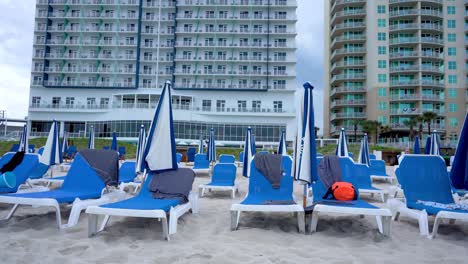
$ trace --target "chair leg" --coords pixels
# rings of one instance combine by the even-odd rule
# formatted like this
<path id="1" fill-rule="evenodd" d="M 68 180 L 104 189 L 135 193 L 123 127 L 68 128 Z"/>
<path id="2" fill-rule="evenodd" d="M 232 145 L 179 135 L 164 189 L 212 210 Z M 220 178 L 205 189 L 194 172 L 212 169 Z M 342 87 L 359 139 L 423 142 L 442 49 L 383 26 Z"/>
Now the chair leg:
<path id="1" fill-rule="evenodd" d="M 443 218 L 441 218 L 437 215 L 435 218 L 434 224 L 433 228 L 432 233 L 430 236 L 431 239 L 434 239 L 436 237 L 438 230 L 438 228 L 442 219 Z"/>
<path id="2" fill-rule="evenodd" d="M 91 237 L 97 234 L 98 230 L 97 232 L 98 219 L 98 215 L 94 214 L 88 214 L 88 237 Z"/>
<path id="3" fill-rule="evenodd" d="M 429 235 L 428 218 L 427 212 L 424 209 L 420 214 L 418 220 L 420 232 L 420 234 L 424 236 L 428 236 Z"/>
<path id="4" fill-rule="evenodd" d="M 377 225 L 378 225 L 379 232 L 383 234 L 384 233 L 384 229 L 382 221 L 382 216 L 376 216 Z"/>
<path id="5" fill-rule="evenodd" d="M 163 234 L 163 238 L 169 241 L 168 225 L 167 218 L 166 219 L 165 217 L 161 219 Z"/>
<path id="6" fill-rule="evenodd" d="M 239 221 L 240 213 L 239 211 L 231 211 L 231 231 L 233 231 L 237 230 Z"/>
<path id="7" fill-rule="evenodd" d="M 313 210 L 312 215 L 309 229 L 309 233 L 312 233 L 317 231 L 317 227 L 319 216 L 318 212 L 314 211 Z"/>
<path id="8" fill-rule="evenodd" d="M 18 208 L 19 206 L 19 204 L 14 204 L 12 208 L 9 212 L 6 217 L 0 220 L 0 224 L 2 224 L 6 222 L 10 219 L 11 219 L 14 214 Z"/>
<path id="9" fill-rule="evenodd" d="M 391 221 L 391 217 L 389 216 L 383 216 L 382 219 L 383 235 L 387 237 L 391 236 L 390 235 Z"/>
<path id="10" fill-rule="evenodd" d="M 298 229 L 299 233 L 304 234 L 305 234 L 305 213 L 303 212 L 298 212 L 297 215 L 298 225 Z"/>
<path id="11" fill-rule="evenodd" d="M 105 215 L 103 220 L 101 224 L 101 226 L 98 232 L 103 231 L 108 223 L 111 217 L 110 215 Z"/>
<path id="12" fill-rule="evenodd" d="M 234 186 L 232 190 L 231 189 L 232 193 L 232 197 L 234 200 L 235 197 L 236 189 Z"/>

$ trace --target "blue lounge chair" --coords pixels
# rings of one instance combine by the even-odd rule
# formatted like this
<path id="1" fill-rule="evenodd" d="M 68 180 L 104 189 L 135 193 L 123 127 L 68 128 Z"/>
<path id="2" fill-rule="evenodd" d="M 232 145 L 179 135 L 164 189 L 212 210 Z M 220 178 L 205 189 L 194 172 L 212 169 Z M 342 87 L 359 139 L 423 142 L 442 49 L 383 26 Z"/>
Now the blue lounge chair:
<path id="1" fill-rule="evenodd" d="M 69 160 L 73 159 L 77 152 L 77 150 L 76 146 L 72 145 L 69 148 L 67 153 L 64 153 L 64 158 Z"/>
<path id="2" fill-rule="evenodd" d="M 348 152 L 348 156 L 352 159 L 353 159 L 354 155 L 352 152 Z"/>
<path id="3" fill-rule="evenodd" d="M 110 146 L 103 146 L 103 150 L 110 150 Z"/>
<path id="4" fill-rule="evenodd" d="M 28 153 L 35 153 L 35 144 L 29 144 L 28 147 Z"/>
<path id="5" fill-rule="evenodd" d="M 10 152 L 17 152 L 19 149 L 19 144 L 13 144 L 9 151 Z"/>
<path id="6" fill-rule="evenodd" d="M 135 217 L 152 218 L 161 219 L 164 238 L 169 239 L 169 235 L 177 233 L 177 224 L 178 218 L 190 210 L 194 213 L 198 213 L 198 199 L 196 193 L 189 193 L 188 202 L 181 204 L 180 200 L 176 199 L 159 199 L 153 198 L 152 194 L 149 189 L 149 185 L 154 177 L 173 177 L 173 175 L 167 175 L 166 172 L 158 173 L 150 172 L 147 177 L 144 185 L 138 195 L 132 198 L 113 203 L 97 206 L 89 206 L 86 211 L 88 215 L 88 235 L 91 237 L 104 229 L 108 222 L 111 216 Z M 181 176 L 183 181 L 187 180 L 193 182 L 195 174 L 190 168 L 179 168 L 176 176 Z M 98 218 L 103 215 L 105 216 L 102 222 L 100 230 L 98 228 Z M 166 193 L 174 193 L 173 191 L 166 189 Z"/>
<path id="7" fill-rule="evenodd" d="M 370 167 L 369 167 L 371 178 L 373 181 L 375 179 L 388 181 L 391 183 L 393 183 L 394 178 L 390 176 L 386 173 L 386 168 L 385 161 L 381 160 L 378 160 L 370 159 Z"/>
<path id="8" fill-rule="evenodd" d="M 121 164 L 121 165 L 119 169 L 119 187 L 122 191 L 127 187 L 132 186 L 134 189 L 133 193 L 137 192 L 141 186 L 141 181 L 137 180 L 136 179 L 137 175 L 136 170 L 136 162 L 134 161 L 126 161 Z"/>
<path id="9" fill-rule="evenodd" d="M 210 163 L 207 158 L 206 154 L 196 154 L 195 157 L 194 162 L 194 166 L 191 168 L 197 173 L 209 173 L 210 165 Z"/>
<path id="10" fill-rule="evenodd" d="M 244 151 L 241 151 L 239 154 L 238 166 L 239 165 L 240 167 L 243 163 L 244 155 Z"/>
<path id="11" fill-rule="evenodd" d="M 176 157 L 178 165 L 182 160 L 183 156 L 183 154 L 182 153 L 176 153 Z"/>
<path id="12" fill-rule="evenodd" d="M 194 162 L 196 153 L 196 150 L 197 152 L 196 148 L 189 148 L 187 152 L 187 161 L 190 162 Z"/>
<path id="13" fill-rule="evenodd" d="M 44 148 L 45 147 L 42 147 L 38 149 L 38 154 L 41 155 L 43 154 Z"/>
<path id="14" fill-rule="evenodd" d="M 5 221 L 9 220 L 13 215 L 17 209 L 19 205 L 54 207 L 56 214 L 56 219 L 59 229 L 71 227 L 77 224 L 81 211 L 92 205 L 104 204 L 116 199 L 123 198 L 124 194 L 118 191 L 107 194 L 103 194 L 106 186 L 103 180 L 98 174 L 79 153 L 75 158 L 69 171 L 61 187 L 54 190 L 42 192 L 21 193 L 0 195 L 0 203 L 12 204 L 13 208 L 4 220 Z M 72 207 L 68 222 L 67 224 L 62 224 L 60 208 L 60 204 L 71 204 Z M 117 159 L 114 160 L 118 163 Z"/>
<path id="15" fill-rule="evenodd" d="M 334 200 L 324 200 L 322 197 L 326 194 L 327 190 L 321 181 L 319 180 L 312 184 L 311 183 L 312 189 L 314 206 L 310 226 L 310 232 L 316 232 L 318 221 L 320 215 L 340 214 L 351 215 L 360 215 L 375 216 L 376 218 L 379 231 L 386 236 L 390 236 L 390 227 L 392 214 L 390 210 L 385 208 L 380 208 L 363 201 L 359 198 L 356 200 L 348 202 L 341 202 Z M 355 180 L 354 169 L 350 167 L 351 160 L 347 158 L 345 159 L 340 159 L 340 164 L 342 175 L 342 180 L 348 182 L 355 184 Z"/>
<path id="16" fill-rule="evenodd" d="M 375 160 L 377 159 L 375 154 L 369 154 L 369 158 Z"/>
<path id="17" fill-rule="evenodd" d="M 305 229 L 304 218 L 304 210 L 302 206 L 294 202 L 293 191 L 293 178 L 291 175 L 292 160 L 290 156 L 282 156 L 282 167 L 284 172 L 279 189 L 274 189 L 268 180 L 256 169 L 254 160 L 251 161 L 251 173 L 249 179 L 249 190 L 247 195 L 241 203 L 231 205 L 231 230 L 236 230 L 238 227 L 241 211 L 258 212 L 292 212 L 297 214 L 299 232 L 304 233 Z"/>
<path id="18" fill-rule="evenodd" d="M 39 179 L 43 177 L 48 171 L 50 167 L 47 165 L 40 162 L 38 162 L 31 171 L 29 177 L 29 179 Z"/>
<path id="19" fill-rule="evenodd" d="M 264 150 L 263 151 L 259 151 L 258 154 L 268 154 L 271 152 Z"/>
<path id="20" fill-rule="evenodd" d="M 441 219 L 462 220 L 468 220 L 468 210 L 462 210 L 446 209 L 421 203 L 417 201 L 432 202 L 444 205 L 455 203 L 452 195 L 450 179 L 446 170 L 445 162 L 440 156 L 430 155 L 414 155 L 406 154 L 396 171 L 396 175 L 399 182 L 404 193 L 406 203 L 394 199 L 387 201 L 394 214 L 394 219 L 397 220 L 400 215 L 406 216 L 418 220 L 421 235 L 427 235 L 433 239 L 436 236 Z M 432 234 L 429 236 L 428 216 L 435 216 L 435 219 Z"/>
<path id="21" fill-rule="evenodd" d="M 119 155 L 119 159 L 121 160 L 125 160 L 126 150 L 125 146 L 119 146 L 118 151 Z"/>
<path id="22" fill-rule="evenodd" d="M 233 155 L 229 155 L 223 154 L 219 156 L 218 164 L 219 163 L 229 163 L 234 164 L 235 162 L 235 156 Z"/>
<path id="23" fill-rule="evenodd" d="M 214 190 L 230 190 L 232 194 L 232 198 L 235 198 L 235 193 L 238 192 L 238 187 L 235 183 L 237 168 L 234 164 L 230 163 L 219 163 L 214 166 L 212 175 L 210 183 L 206 184 L 199 185 L 200 195 L 202 198 L 205 192 L 205 189 L 209 191 Z"/>
<path id="24" fill-rule="evenodd" d="M 31 174 L 31 171 L 38 165 L 39 161 L 37 154 L 29 153 L 30 154 L 25 154 L 23 159 L 21 163 L 12 171 L 16 177 L 16 184 L 13 188 L 3 187 L 0 188 L 0 193 L 14 193 L 20 191 L 21 193 L 20 186 L 22 190 L 28 178 Z M 2 167 L 12 159 L 15 154 L 16 153 L 8 152 L 2 158 L 0 163 L 0 167 Z"/>
<path id="25" fill-rule="evenodd" d="M 369 167 L 363 164 L 358 164 L 354 163 L 351 159 L 344 157 L 339 159 L 341 163 L 344 163 L 341 167 L 346 169 L 341 172 L 345 174 L 345 177 L 349 177 L 350 182 L 356 187 L 358 188 L 360 194 L 370 194 L 372 198 L 375 195 L 379 195 L 382 202 L 385 202 L 387 193 L 386 191 L 372 186 L 372 183 L 369 170 Z"/>

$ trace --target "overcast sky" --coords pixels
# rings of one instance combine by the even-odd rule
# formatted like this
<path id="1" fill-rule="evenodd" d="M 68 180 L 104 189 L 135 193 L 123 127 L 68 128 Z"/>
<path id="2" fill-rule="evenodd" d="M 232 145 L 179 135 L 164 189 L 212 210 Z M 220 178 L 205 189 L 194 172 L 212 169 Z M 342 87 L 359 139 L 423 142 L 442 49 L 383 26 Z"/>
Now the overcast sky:
<path id="1" fill-rule="evenodd" d="M 24 118 L 27 114 L 29 90 L 34 19 L 35 0 L 0 0 L 0 110 L 7 110 L 8 117 Z M 315 93 L 316 122 L 322 127 L 323 69 L 323 0 L 298 0 L 297 14 L 298 18 L 297 29 L 297 77 L 298 87 L 305 81 L 311 81 L 316 88 Z"/>

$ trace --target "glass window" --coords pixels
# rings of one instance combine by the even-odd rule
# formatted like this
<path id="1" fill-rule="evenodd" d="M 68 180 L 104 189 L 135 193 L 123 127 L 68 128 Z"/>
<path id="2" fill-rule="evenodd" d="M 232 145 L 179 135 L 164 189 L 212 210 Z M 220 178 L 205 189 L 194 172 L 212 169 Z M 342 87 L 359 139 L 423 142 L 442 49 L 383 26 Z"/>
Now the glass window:
<path id="1" fill-rule="evenodd" d="M 378 40 L 381 41 L 385 41 L 386 39 L 386 33 L 382 32 L 378 32 Z"/>
<path id="2" fill-rule="evenodd" d="M 379 46 L 378 49 L 378 54 L 380 55 L 384 55 L 388 52 L 387 51 L 385 46 Z"/>
<path id="3" fill-rule="evenodd" d="M 378 14 L 385 14 L 386 12 L 386 6 L 382 5 L 378 5 L 377 8 Z"/>
<path id="4" fill-rule="evenodd" d="M 450 117 L 449 120 L 450 126 L 453 127 L 458 127 L 458 119 L 454 117 Z"/>
<path id="5" fill-rule="evenodd" d="M 378 74 L 378 82 L 381 83 L 385 83 L 387 82 L 387 78 L 386 74 Z"/>
<path id="6" fill-rule="evenodd" d="M 456 56 L 456 48 L 454 47 L 449 47 L 448 50 L 448 56 Z"/>
<path id="7" fill-rule="evenodd" d="M 451 89 L 448 89 L 448 94 L 449 98 L 457 98 L 457 90 L 453 88 L 449 88 Z"/>
<path id="8" fill-rule="evenodd" d="M 447 6 L 447 14 L 452 14 L 452 15 L 456 14 L 456 7 L 454 6 Z"/>
<path id="9" fill-rule="evenodd" d="M 456 61 L 449 61 L 448 64 L 448 69 L 451 70 L 456 70 L 457 66 L 456 68 Z"/>
<path id="10" fill-rule="evenodd" d="M 385 116 L 378 116 L 378 123 L 379 121 L 382 125 L 386 125 L 387 123 L 387 117 Z"/>
<path id="11" fill-rule="evenodd" d="M 378 27 L 379 27 L 383 28 L 386 27 L 386 20 L 384 19 L 378 19 Z"/>
<path id="12" fill-rule="evenodd" d="M 379 102 L 378 105 L 379 111 L 385 111 L 387 108 L 387 103 L 385 102 Z"/>
<path id="13" fill-rule="evenodd" d="M 386 60 L 378 60 L 378 68 L 386 68 L 386 64 L 387 66 L 386 61 Z"/>
<path id="14" fill-rule="evenodd" d="M 448 28 L 456 28 L 456 20 L 448 20 L 447 22 Z"/>
<path id="15" fill-rule="evenodd" d="M 387 96 L 387 91 L 385 87 L 381 87 L 379 88 L 378 89 L 378 96 L 383 97 Z"/>
<path id="16" fill-rule="evenodd" d="M 458 105 L 455 103 L 449 103 L 448 108 L 449 112 L 454 113 L 455 111 L 456 113 L 458 109 Z"/>
<path id="17" fill-rule="evenodd" d="M 449 84 L 457 84 L 457 75 L 450 75 L 448 76 Z"/>
<path id="18" fill-rule="evenodd" d="M 456 42 L 456 33 L 448 33 L 448 42 Z"/>

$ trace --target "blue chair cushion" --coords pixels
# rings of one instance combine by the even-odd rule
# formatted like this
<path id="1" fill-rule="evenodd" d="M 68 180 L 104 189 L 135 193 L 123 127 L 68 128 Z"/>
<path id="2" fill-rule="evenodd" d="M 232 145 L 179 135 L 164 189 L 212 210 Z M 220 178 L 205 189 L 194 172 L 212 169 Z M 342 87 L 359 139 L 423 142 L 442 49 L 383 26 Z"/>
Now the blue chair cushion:
<path id="1" fill-rule="evenodd" d="M 468 214 L 468 211 L 464 210 L 460 210 L 446 209 L 437 207 L 429 206 L 423 204 L 411 202 L 407 202 L 407 204 L 408 208 L 420 210 L 426 210 L 426 212 L 430 215 L 435 215 L 439 212 L 442 211 L 454 212 L 459 213 L 464 213 Z"/>
<path id="2" fill-rule="evenodd" d="M 58 189 L 58 190 L 47 191 L 43 192 L 24 193 L 16 194 L 9 194 L 5 196 L 28 198 L 45 198 L 54 199 L 58 201 L 58 203 L 71 203 L 77 198 L 82 200 L 87 199 L 95 199 L 101 197 L 101 191 L 97 192 L 93 192 L 85 190 L 81 191 L 83 192 L 77 191 L 70 191 Z"/>
<path id="3" fill-rule="evenodd" d="M 100 207 L 109 208 L 122 209 L 145 210 L 163 210 L 167 212 L 169 211 L 171 207 L 175 207 L 179 204 L 179 200 L 161 199 L 155 199 L 151 197 L 136 196 L 132 198 L 114 203 L 103 205 Z"/>

